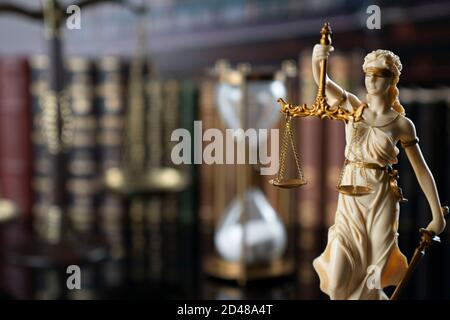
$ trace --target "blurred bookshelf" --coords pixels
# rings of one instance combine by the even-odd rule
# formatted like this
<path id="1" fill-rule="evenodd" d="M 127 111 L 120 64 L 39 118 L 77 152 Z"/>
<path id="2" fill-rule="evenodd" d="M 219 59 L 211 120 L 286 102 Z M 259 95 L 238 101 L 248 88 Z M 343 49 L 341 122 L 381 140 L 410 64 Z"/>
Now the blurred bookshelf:
<path id="1" fill-rule="evenodd" d="M 77 128 L 73 138 L 75 143 L 68 156 L 68 194 L 70 218 L 77 232 L 87 232 L 104 235 L 109 244 L 109 258 L 104 262 L 82 266 L 82 290 L 67 290 L 65 268 L 29 269 L 8 264 L 4 252 L 28 232 L 20 223 L 35 219 L 46 202 L 48 189 L 47 174 L 48 167 L 42 135 L 37 129 L 42 111 L 42 92 L 47 87 L 48 59 L 42 26 L 15 14 L 0 16 L 0 73 L 0 195 L 14 202 L 20 209 L 19 220 L 0 224 L 0 299 L 139 299 L 143 298 L 190 299 L 325 299 L 311 265 L 313 259 L 324 247 L 327 229 L 334 218 L 337 194 L 333 192 L 338 173 L 337 166 L 343 158 L 336 146 L 344 144 L 343 130 L 327 121 L 319 125 L 300 121 L 297 129 L 298 136 L 316 135 L 321 143 L 310 144 L 300 139 L 299 150 L 308 155 L 314 183 L 310 190 L 289 193 L 276 191 L 262 181 L 261 188 L 273 207 L 284 214 L 292 213 L 295 218 L 294 231 L 297 237 L 292 244 L 296 257 L 295 273 L 283 278 L 251 282 L 246 286 L 208 276 L 201 267 L 204 249 L 214 244 L 203 238 L 233 198 L 236 169 L 226 166 L 187 165 L 180 169 L 190 177 L 191 183 L 187 189 L 174 194 L 153 194 L 131 198 L 102 188 L 102 175 L 109 169 L 121 166 L 125 162 L 124 149 L 133 147 L 126 142 L 128 128 L 138 128 L 129 121 L 132 65 L 137 43 L 137 18 L 118 3 L 95 5 L 82 13 L 81 30 L 63 29 L 65 81 L 69 88 L 69 100 Z M 145 23 L 149 31 L 145 53 L 151 64 L 142 68 L 143 129 L 141 145 L 146 168 L 164 165 L 172 168 L 170 133 L 176 128 L 183 128 L 192 133 L 194 120 L 202 120 L 206 128 L 216 127 L 223 131 L 226 127 L 219 115 L 215 93 L 217 82 L 209 73 L 219 59 L 227 59 L 233 67 L 246 62 L 255 67 L 278 67 L 286 60 L 294 61 L 298 74 L 291 93 L 294 99 L 310 99 L 317 90 L 311 79 L 310 61 L 311 49 L 317 43 L 319 27 L 327 20 L 332 24 L 335 51 L 330 58 L 330 75 L 352 92 L 361 94 L 363 82 L 361 65 L 365 54 L 377 48 L 389 49 L 399 55 L 404 67 L 399 83 L 400 99 L 417 128 L 425 157 L 435 177 L 443 206 L 450 203 L 450 99 L 450 29 L 448 25 L 450 1 L 374 1 L 381 9 L 381 30 L 366 29 L 367 1 L 231 0 L 148 0 L 149 15 Z M 442 236 L 443 243 L 424 259 L 403 297 L 414 299 L 450 299 L 449 257 L 450 239 L 448 228 Z M 399 155 L 400 182 L 410 202 L 401 206 L 399 247 L 410 258 L 418 240 L 417 230 L 430 219 L 429 208 L 405 155 L 402 151 Z M 1 0 L 0 7 L 13 3 L 31 10 L 40 9 L 39 2 Z M 336 136 L 336 145 L 325 145 L 325 136 Z M 62 7 L 74 4 L 68 0 L 59 2 Z M 317 193 L 329 195 L 325 197 L 312 196 Z"/>

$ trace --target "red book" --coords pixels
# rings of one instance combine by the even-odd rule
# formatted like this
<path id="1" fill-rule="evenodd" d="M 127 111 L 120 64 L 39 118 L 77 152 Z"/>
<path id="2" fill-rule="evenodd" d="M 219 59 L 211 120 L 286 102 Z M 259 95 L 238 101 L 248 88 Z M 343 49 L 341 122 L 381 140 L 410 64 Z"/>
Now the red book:
<path id="1" fill-rule="evenodd" d="M 298 242 L 299 256 L 298 279 L 302 289 L 300 293 L 301 297 L 307 299 L 317 294 L 319 286 L 318 282 L 318 278 L 315 273 L 312 264 L 313 260 L 319 255 L 322 249 L 325 199 L 323 195 L 324 179 L 324 121 L 314 117 L 295 119 L 296 123 L 299 148 L 298 148 L 307 184 L 299 188 L 297 192 L 298 206 L 297 222 L 298 228 Z M 317 91 L 317 86 L 314 81 L 312 73 L 311 60 L 311 51 L 306 51 L 301 53 L 299 61 L 300 85 L 300 99 L 295 104 L 307 103 L 309 106 L 314 102 Z"/>
<path id="2" fill-rule="evenodd" d="M 309 117 L 305 118 L 295 119 L 298 135 L 300 160 L 303 164 L 304 174 L 307 181 L 306 185 L 298 189 L 299 204 L 298 211 L 298 222 L 300 229 L 320 229 L 324 220 L 323 208 L 324 204 L 322 190 L 323 192 L 323 168 L 324 136 L 324 126 L 323 121 L 315 117 Z M 295 104 L 306 103 L 310 106 L 314 101 L 317 91 L 317 87 L 313 79 L 311 63 L 311 53 L 308 51 L 301 54 L 299 63 L 301 84 L 301 93 L 300 101 Z"/>
<path id="3" fill-rule="evenodd" d="M 29 66 L 25 58 L 0 58 L 0 196 L 12 201 L 17 205 L 20 215 L 20 221 L 27 224 L 31 223 L 32 193 L 31 179 L 32 171 L 32 154 L 31 131 L 32 126 L 30 92 L 30 77 Z"/>
<path id="4" fill-rule="evenodd" d="M 199 216 L 200 220 L 201 230 L 207 234 L 213 231 L 214 217 L 214 191 L 215 187 L 214 180 L 214 166 L 203 163 L 199 167 L 200 191 L 200 197 L 199 201 L 200 209 Z M 203 132 L 210 128 L 214 128 L 214 120 L 216 116 L 216 112 L 214 98 L 215 87 L 216 83 L 213 77 L 207 77 L 202 81 L 200 89 L 200 118 L 202 122 L 202 128 Z M 203 142 L 203 148 L 209 143 Z"/>

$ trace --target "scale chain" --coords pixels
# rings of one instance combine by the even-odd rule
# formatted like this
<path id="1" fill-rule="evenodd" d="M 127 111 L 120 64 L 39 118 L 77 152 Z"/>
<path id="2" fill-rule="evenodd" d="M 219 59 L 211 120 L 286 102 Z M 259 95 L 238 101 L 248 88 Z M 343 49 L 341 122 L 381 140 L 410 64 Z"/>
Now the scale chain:
<path id="1" fill-rule="evenodd" d="M 286 117 L 286 122 L 283 136 L 282 147 L 280 155 L 280 168 L 277 179 L 277 182 L 281 182 L 284 178 L 285 167 L 286 157 L 288 146 L 289 135 L 290 119 L 291 119 L 287 114 Z"/>
<path id="2" fill-rule="evenodd" d="M 294 142 L 294 138 L 292 129 L 291 124 L 291 117 L 289 117 L 289 131 L 290 141 L 297 169 L 298 177 L 299 179 L 304 180 L 304 176 L 303 172 L 301 168 L 300 162 L 300 157 L 298 153 Z"/>

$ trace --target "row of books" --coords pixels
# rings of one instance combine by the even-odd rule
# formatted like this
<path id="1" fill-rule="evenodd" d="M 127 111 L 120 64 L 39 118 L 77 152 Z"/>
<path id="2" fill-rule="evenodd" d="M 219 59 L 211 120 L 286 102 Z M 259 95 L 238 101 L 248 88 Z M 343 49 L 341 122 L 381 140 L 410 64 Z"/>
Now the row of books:
<path id="1" fill-rule="evenodd" d="M 176 279 L 176 272 L 166 275 L 172 269 L 165 268 L 166 260 L 177 258 L 175 234 L 179 225 L 192 225 L 195 220 L 196 197 L 195 168 L 189 164 L 183 167 L 193 178 L 193 182 L 185 191 L 172 195 L 157 195 L 141 198 L 128 198 L 116 193 L 108 191 L 103 182 L 105 172 L 111 168 L 121 168 L 137 159 L 132 149 L 136 140 L 143 142 L 138 147 L 143 153 L 143 169 L 160 166 L 173 166 L 170 157 L 172 145 L 170 135 L 173 130 L 180 127 L 191 130 L 195 121 L 198 92 L 194 81 L 161 80 L 150 76 L 143 69 L 143 91 L 137 93 L 131 90 L 130 61 L 111 56 L 94 60 L 80 57 L 69 58 L 65 64 L 66 86 L 61 95 L 61 102 L 71 110 L 66 115 L 73 131 L 69 132 L 70 146 L 67 151 L 67 205 L 66 212 L 76 232 L 101 232 L 110 244 L 111 262 L 105 265 L 102 274 L 107 285 L 117 285 L 123 276 L 119 261 L 130 258 L 136 266 L 136 280 L 140 277 L 139 265 L 143 251 L 152 252 L 151 258 L 143 262 L 146 268 L 145 277 L 159 278 L 162 274 L 169 279 Z M 30 58 L 0 58 L 0 69 L 0 196 L 11 200 L 19 207 L 19 222 L 29 228 L 45 216 L 52 199 L 51 179 L 55 173 L 49 161 L 49 141 L 43 126 L 45 119 L 46 95 L 49 89 L 48 78 L 49 62 L 47 56 L 34 56 Z M 131 100 L 138 98 L 136 94 L 141 94 L 144 104 L 138 119 L 132 119 L 137 111 Z M 132 136 L 137 124 L 145 130 L 138 137 Z M 17 287 L 17 296 L 31 298 L 12 283 L 6 286 Z M 46 277 L 42 276 L 40 282 L 45 283 Z M 163 243 L 162 238 L 171 238 Z"/>
<path id="2" fill-rule="evenodd" d="M 105 169 L 123 165 L 128 109 L 128 64 L 116 58 L 108 57 L 97 61 L 75 58 L 67 63 L 68 100 L 72 110 L 76 129 L 68 159 L 68 186 L 69 202 L 68 211 L 75 228 L 80 231 L 102 230 L 112 245 L 112 255 L 116 260 L 105 265 L 101 276 L 107 285 L 116 286 L 125 281 L 121 259 L 129 257 L 132 281 L 161 281 L 174 286 L 194 287 L 195 277 L 183 277 L 180 270 L 198 267 L 196 235 L 188 232 L 181 226 L 190 226 L 200 233 L 212 234 L 226 209 L 236 195 L 237 166 L 231 165 L 213 165 L 187 166 L 194 182 L 190 188 L 177 195 L 152 196 L 125 201 L 121 196 L 103 191 L 99 182 Z M 277 189 L 261 178 L 259 184 L 269 201 L 285 222 L 297 230 L 291 244 L 297 263 L 297 277 L 301 290 L 294 295 L 299 298 L 316 298 L 319 294 L 318 279 L 312 268 L 312 261 L 325 248 L 327 229 L 333 224 L 338 194 L 336 186 L 344 158 L 345 137 L 342 123 L 333 120 L 295 119 L 297 144 L 308 185 L 290 191 Z M 44 56 L 31 59 L 0 59 L 0 131 L 0 168 L 1 196 L 14 200 L 21 209 L 21 220 L 29 223 L 46 208 L 48 196 L 48 169 L 46 141 L 40 130 L 42 95 L 45 91 L 48 62 Z M 145 92 L 150 110 L 146 110 L 145 140 L 147 165 L 172 165 L 170 159 L 171 142 L 169 136 L 174 128 L 182 127 L 193 133 L 194 120 L 203 120 L 203 130 L 214 127 L 224 131 L 226 126 L 218 113 L 216 95 L 217 79 L 206 77 L 199 83 L 192 81 L 150 81 Z M 401 98 L 408 117 L 414 121 L 422 150 L 436 181 L 443 205 L 448 203 L 450 192 L 449 182 L 450 136 L 446 124 L 450 115 L 447 87 L 439 88 L 400 88 Z M 400 248 L 410 258 L 418 240 L 417 228 L 426 226 L 431 218 L 429 208 L 404 153 L 399 154 L 400 185 L 410 202 L 402 204 L 400 218 Z M 448 230 L 443 235 L 443 244 L 433 249 L 433 254 L 422 262 L 406 294 L 413 298 L 446 297 L 450 291 L 450 280 L 445 271 L 450 262 L 445 254 L 448 250 Z M 340 85 L 364 99 L 362 64 L 363 55 L 359 52 L 344 55 L 336 51 L 330 59 L 330 75 Z M 298 61 L 298 73 L 288 90 L 288 98 L 293 103 L 313 103 L 317 89 L 311 73 L 311 51 L 300 53 Z M 203 254 L 214 250 L 212 242 L 201 243 Z M 284 124 L 281 120 L 273 127 L 282 129 Z M 41 289 L 42 297 L 52 295 Z"/>

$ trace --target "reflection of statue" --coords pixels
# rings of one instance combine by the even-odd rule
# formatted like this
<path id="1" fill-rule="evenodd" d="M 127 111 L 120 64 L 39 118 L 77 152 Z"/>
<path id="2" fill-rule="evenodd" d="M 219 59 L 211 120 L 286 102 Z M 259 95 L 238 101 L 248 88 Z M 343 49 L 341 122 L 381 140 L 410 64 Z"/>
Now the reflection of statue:
<path id="1" fill-rule="evenodd" d="M 335 223 L 329 230 L 327 247 L 321 256 L 314 260 L 314 267 L 320 278 L 321 290 L 328 294 L 331 299 L 388 299 L 381 288 L 391 285 L 396 285 L 405 273 L 407 266 L 406 257 L 398 250 L 397 235 L 399 211 L 399 201 L 404 199 L 396 183 L 397 173 L 391 166 L 397 162 L 398 149 L 396 145 L 399 141 L 404 149 L 432 211 L 433 218 L 427 229 L 439 235 L 446 226 L 434 179 L 425 162 L 419 147 L 414 124 L 405 116 L 405 112 L 398 99 L 397 84 L 402 66 L 398 57 L 388 50 L 376 50 L 366 56 L 363 66 L 367 91 L 367 106 L 364 110 L 362 120 L 358 122 L 350 121 L 346 123 L 346 139 L 347 145 L 345 151 L 346 160 L 340 183 L 347 187 L 360 184 L 365 186 L 365 192 L 357 196 L 343 192 L 339 195 Z M 340 105 L 350 111 L 359 108 L 363 102 L 357 97 L 343 89 L 326 76 L 326 94 L 331 105 L 336 101 L 345 101 Z M 330 45 L 319 45 L 314 46 L 312 64 L 315 81 L 319 84 L 319 62 L 326 58 L 333 49 Z M 380 270 L 380 286 L 367 285 L 373 282 L 373 270 Z"/>

